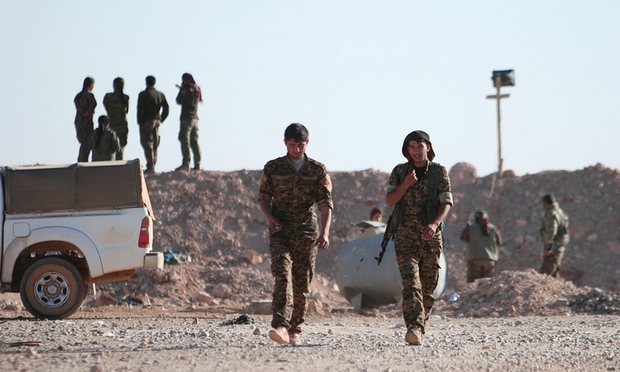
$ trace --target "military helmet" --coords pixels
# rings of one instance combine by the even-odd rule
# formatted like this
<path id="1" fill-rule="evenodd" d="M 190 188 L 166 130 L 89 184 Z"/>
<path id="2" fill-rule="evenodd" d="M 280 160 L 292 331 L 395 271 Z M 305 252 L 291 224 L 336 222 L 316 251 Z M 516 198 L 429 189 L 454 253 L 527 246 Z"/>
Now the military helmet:
<path id="1" fill-rule="evenodd" d="M 425 132 L 421 130 L 417 130 L 408 134 L 405 138 L 403 142 L 402 149 L 402 153 L 404 157 L 410 160 L 407 149 L 408 143 L 411 141 L 419 141 L 423 140 L 428 143 L 431 147 L 428 153 L 428 158 L 431 162 L 435 157 L 434 149 L 430 140 L 430 136 Z"/>

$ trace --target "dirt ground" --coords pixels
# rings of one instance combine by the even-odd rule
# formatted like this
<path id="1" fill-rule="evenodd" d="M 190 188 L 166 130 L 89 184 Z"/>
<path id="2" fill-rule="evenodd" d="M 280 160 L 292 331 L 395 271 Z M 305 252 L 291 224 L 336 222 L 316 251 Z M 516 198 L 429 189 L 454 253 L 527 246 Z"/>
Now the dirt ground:
<path id="1" fill-rule="evenodd" d="M 275 370 L 320 371 L 408 371 L 416 369 L 428 371 L 499 371 L 620 371 L 620 317 L 612 315 L 596 315 L 496 318 L 448 318 L 438 314 L 431 319 L 423 347 L 407 346 L 404 341 L 405 329 L 399 316 L 365 316 L 347 313 L 337 314 L 327 317 L 311 316 L 304 327 L 303 345 L 299 347 L 277 345 L 268 338 L 269 316 L 252 316 L 254 323 L 242 325 L 224 325 L 238 317 L 238 313 L 207 313 L 195 310 L 153 308 L 152 309 L 115 307 L 81 310 L 70 319 L 59 321 L 35 321 L 23 312 L 0 311 L 2 334 L 0 342 L 0 370 L 31 371 L 199 371 L 206 370 L 229 371 L 271 371 Z"/>

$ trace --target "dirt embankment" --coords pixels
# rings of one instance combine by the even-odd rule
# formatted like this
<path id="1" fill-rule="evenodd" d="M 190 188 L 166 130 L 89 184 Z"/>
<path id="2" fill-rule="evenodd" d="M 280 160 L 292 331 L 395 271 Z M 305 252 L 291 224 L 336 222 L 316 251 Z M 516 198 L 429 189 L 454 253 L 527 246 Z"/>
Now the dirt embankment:
<path id="1" fill-rule="evenodd" d="M 587 286 L 615 292 L 620 289 L 620 177 L 620 171 L 598 165 L 574 172 L 556 171 L 520 176 L 507 172 L 506 177 L 496 181 L 490 176 L 479 178 L 471 165 L 460 163 L 450 170 L 456 202 L 450 213 L 445 230 L 445 247 L 449 263 L 449 287 L 445 294 L 461 293 L 461 308 L 446 304 L 445 310 L 462 314 L 523 315 L 569 312 L 568 299 L 588 292 Z M 157 219 L 155 223 L 155 249 L 161 251 L 175 249 L 181 256 L 191 257 L 191 261 L 169 266 L 160 274 L 143 274 L 137 283 L 127 282 L 98 286 L 100 294 L 104 294 L 106 303 L 113 304 L 135 300 L 155 305 L 191 307 L 246 308 L 251 302 L 271 299 L 272 278 L 270 273 L 266 222 L 256 203 L 260 172 L 242 170 L 234 172 L 172 172 L 147 176 L 150 194 Z M 333 172 L 335 210 L 333 218 L 330 249 L 319 254 L 317 261 L 317 275 L 312 287 L 313 304 L 318 312 L 327 307 L 344 307 L 348 304 L 338 295 L 333 278 L 335 258 L 344 243 L 359 236 L 356 223 L 365 218 L 373 206 L 384 208 L 388 173 L 372 170 L 353 172 Z M 496 273 L 515 272 L 473 285 L 466 285 L 463 245 L 458 238 L 463 227 L 477 209 L 487 209 L 491 220 L 502 232 L 505 244 L 501 251 Z M 571 241 L 566 252 L 562 275 L 569 282 L 537 275 L 532 269 L 539 268 L 541 246 L 537 238 L 542 212 L 539 200 L 544 193 L 554 193 L 570 218 Z M 545 303 L 544 308 L 502 302 L 502 294 L 510 298 L 523 298 L 528 301 Z M 558 312 L 546 308 L 559 299 L 565 299 Z M 532 296 L 539 291 L 543 291 L 542 298 Z M 475 306 L 471 301 L 485 297 Z M 522 288 L 520 281 L 529 285 Z"/>

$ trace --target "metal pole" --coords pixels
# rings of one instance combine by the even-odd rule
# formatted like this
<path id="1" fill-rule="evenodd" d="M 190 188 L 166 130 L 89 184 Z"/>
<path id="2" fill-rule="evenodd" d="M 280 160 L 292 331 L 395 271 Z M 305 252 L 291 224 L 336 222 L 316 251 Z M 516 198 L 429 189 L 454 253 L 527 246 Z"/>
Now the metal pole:
<path id="1" fill-rule="evenodd" d="M 500 107 L 501 107 L 500 103 L 501 99 L 500 91 L 501 83 L 501 76 L 498 74 L 495 78 L 495 82 L 497 93 L 496 91 L 497 111 L 497 122 L 498 144 L 498 177 L 501 178 L 503 171 L 502 143 L 501 120 L 501 111 Z"/>

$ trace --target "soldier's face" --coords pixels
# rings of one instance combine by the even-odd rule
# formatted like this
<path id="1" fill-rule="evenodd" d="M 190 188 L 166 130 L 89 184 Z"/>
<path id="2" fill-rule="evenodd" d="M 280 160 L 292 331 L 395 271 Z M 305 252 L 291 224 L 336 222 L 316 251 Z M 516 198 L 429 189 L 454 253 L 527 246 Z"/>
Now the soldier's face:
<path id="1" fill-rule="evenodd" d="M 287 154 L 294 160 L 300 160 L 303 156 L 306 150 L 308 143 L 308 141 L 285 140 L 284 142 L 287 149 Z"/>
<path id="2" fill-rule="evenodd" d="M 422 141 L 409 141 L 407 148 L 409 156 L 415 163 L 422 163 L 428 161 L 428 154 L 430 147 L 426 142 Z"/>

